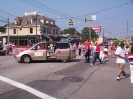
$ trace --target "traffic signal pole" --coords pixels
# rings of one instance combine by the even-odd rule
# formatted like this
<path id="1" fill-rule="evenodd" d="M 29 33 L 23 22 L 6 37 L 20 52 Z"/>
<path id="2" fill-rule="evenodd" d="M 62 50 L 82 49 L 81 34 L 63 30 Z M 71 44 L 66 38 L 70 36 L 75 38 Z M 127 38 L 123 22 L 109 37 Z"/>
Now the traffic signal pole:
<path id="1" fill-rule="evenodd" d="M 91 43 L 91 28 L 89 26 L 89 40 Z M 86 16 L 85 15 L 84 21 L 89 23 L 90 22 L 94 20 L 87 20 Z"/>
<path id="2" fill-rule="evenodd" d="M 7 23 L 8 21 L 7 25 L 8 37 L 8 42 L 10 42 L 9 31 L 9 16 L 8 14 Z"/>
<path id="3" fill-rule="evenodd" d="M 96 20 L 96 15 L 94 13 L 92 16 L 92 20 L 87 20 L 86 14 L 84 20 L 86 22 L 90 22 Z M 91 27 L 89 27 L 89 40 L 91 44 L 91 37 L 92 39 L 91 34 Z"/>

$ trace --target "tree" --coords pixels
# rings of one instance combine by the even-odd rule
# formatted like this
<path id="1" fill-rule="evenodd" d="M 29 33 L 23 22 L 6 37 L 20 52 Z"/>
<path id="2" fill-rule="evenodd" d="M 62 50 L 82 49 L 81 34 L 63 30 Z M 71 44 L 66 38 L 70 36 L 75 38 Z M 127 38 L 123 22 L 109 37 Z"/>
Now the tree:
<path id="1" fill-rule="evenodd" d="M 0 32 L 6 32 L 6 28 L 4 28 L 8 25 L 3 25 L 5 26 L 0 26 Z"/>
<path id="2" fill-rule="evenodd" d="M 87 40 L 90 41 L 90 38 L 89 35 L 90 37 L 89 32 L 89 28 L 91 32 L 91 40 L 92 42 L 96 42 L 97 41 L 99 37 L 93 29 L 92 31 L 92 28 L 85 27 L 85 29 L 84 27 L 81 34 L 81 38 L 82 40 L 81 41 L 83 42 Z"/>
<path id="3" fill-rule="evenodd" d="M 65 29 L 61 31 L 61 34 L 67 35 L 65 34 L 74 35 L 75 35 L 75 31 L 76 31 L 76 35 L 80 35 L 81 34 L 77 31 L 76 30 L 75 28 L 67 28 L 69 29 Z"/>

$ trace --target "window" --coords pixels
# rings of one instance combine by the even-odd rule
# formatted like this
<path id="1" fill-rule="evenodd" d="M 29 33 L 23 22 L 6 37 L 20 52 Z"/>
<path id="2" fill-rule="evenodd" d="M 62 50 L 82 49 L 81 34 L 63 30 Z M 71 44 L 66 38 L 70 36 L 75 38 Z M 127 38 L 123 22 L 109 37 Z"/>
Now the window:
<path id="1" fill-rule="evenodd" d="M 44 28 L 44 33 L 47 33 L 47 28 Z"/>
<path id="2" fill-rule="evenodd" d="M 56 46 L 56 48 L 65 49 L 70 48 L 69 43 L 57 43 Z"/>
<path id="3" fill-rule="evenodd" d="M 56 29 L 56 34 L 58 34 L 58 29 Z"/>
<path id="4" fill-rule="evenodd" d="M 33 28 L 30 28 L 30 34 L 34 33 L 33 32 Z"/>
<path id="5" fill-rule="evenodd" d="M 16 29 L 13 29 L 13 33 L 16 34 Z"/>
<path id="6" fill-rule="evenodd" d="M 49 24 L 49 21 L 46 21 L 46 24 Z"/>
<path id="7" fill-rule="evenodd" d="M 55 35 L 55 29 L 53 29 L 53 35 Z"/>
<path id="8" fill-rule="evenodd" d="M 48 33 L 49 31 L 49 29 L 48 28 L 44 28 L 44 33 Z"/>
<path id="9" fill-rule="evenodd" d="M 53 25 L 53 22 L 50 22 L 50 25 Z"/>
<path id="10" fill-rule="evenodd" d="M 20 46 L 27 46 L 27 38 L 20 38 L 19 42 Z"/>

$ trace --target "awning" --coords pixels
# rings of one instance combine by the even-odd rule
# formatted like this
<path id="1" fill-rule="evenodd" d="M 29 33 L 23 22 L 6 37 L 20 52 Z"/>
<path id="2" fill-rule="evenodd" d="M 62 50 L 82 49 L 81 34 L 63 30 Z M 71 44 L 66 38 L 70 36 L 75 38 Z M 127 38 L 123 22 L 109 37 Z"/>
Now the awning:
<path id="1" fill-rule="evenodd" d="M 26 35 L 24 36 L 9 36 L 11 38 L 35 38 L 41 35 L 36 35 L 38 36 L 34 35 Z M 3 38 L 8 38 L 8 36 L 1 36 Z"/>

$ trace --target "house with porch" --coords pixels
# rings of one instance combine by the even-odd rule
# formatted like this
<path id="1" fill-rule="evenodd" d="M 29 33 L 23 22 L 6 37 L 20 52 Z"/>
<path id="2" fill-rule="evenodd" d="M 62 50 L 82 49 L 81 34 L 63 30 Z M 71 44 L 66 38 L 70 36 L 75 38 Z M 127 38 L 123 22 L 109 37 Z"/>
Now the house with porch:
<path id="1" fill-rule="evenodd" d="M 32 43 L 36 43 L 40 41 L 44 41 L 52 37 L 58 37 L 60 34 L 60 28 L 55 24 L 55 20 L 52 19 L 44 16 L 45 15 L 37 12 L 25 12 L 25 15 L 21 17 L 17 17 L 15 18 L 13 23 L 9 23 L 9 24 L 6 28 L 6 33 L 1 33 L 0 36 L 0 40 L 4 43 L 9 41 L 15 44 L 17 48 L 24 48 L 28 46 L 29 40 L 33 41 L 32 42 Z"/>

